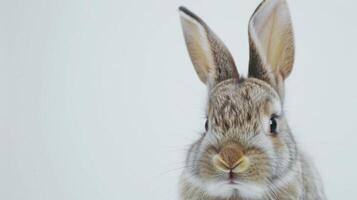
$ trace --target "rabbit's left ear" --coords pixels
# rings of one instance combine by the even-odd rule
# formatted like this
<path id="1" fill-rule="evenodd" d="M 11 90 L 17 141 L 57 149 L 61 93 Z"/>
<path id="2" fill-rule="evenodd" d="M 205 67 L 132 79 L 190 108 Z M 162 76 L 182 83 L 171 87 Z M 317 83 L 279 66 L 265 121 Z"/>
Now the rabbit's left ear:
<path id="1" fill-rule="evenodd" d="M 279 94 L 282 98 L 284 91 L 284 81 L 292 71 L 294 59 L 294 40 L 290 14 L 286 0 L 264 0 L 255 11 L 250 20 L 249 27 L 250 58 L 249 65 L 249 76 L 263 80 L 269 83 Z"/>
<path id="2" fill-rule="evenodd" d="M 180 7 L 179 9 L 183 32 L 187 48 L 193 64 L 196 71 L 201 81 L 207 85 L 210 88 L 222 81 L 229 79 L 238 79 L 239 77 L 234 61 L 229 51 L 225 45 L 208 26 L 203 20 L 193 13 L 184 7 Z"/>

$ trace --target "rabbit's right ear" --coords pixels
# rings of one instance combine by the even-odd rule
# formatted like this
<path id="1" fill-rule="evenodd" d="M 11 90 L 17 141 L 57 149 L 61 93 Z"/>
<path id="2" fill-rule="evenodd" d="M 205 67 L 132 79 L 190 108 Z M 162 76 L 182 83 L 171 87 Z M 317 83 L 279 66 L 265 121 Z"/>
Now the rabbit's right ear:
<path id="1" fill-rule="evenodd" d="M 207 86 L 212 87 L 216 84 L 222 81 L 227 79 L 234 78 L 238 79 L 239 76 L 234 62 L 232 57 L 230 53 L 226 47 L 223 43 L 200 18 L 190 11 L 184 7 L 180 7 L 179 9 L 182 27 L 187 48 L 193 64 L 198 75 L 201 81 L 205 83 Z"/>
<path id="2" fill-rule="evenodd" d="M 281 97 L 283 97 L 284 81 L 292 71 L 294 59 L 294 42 L 293 31 L 290 14 L 286 0 L 263 0 L 252 16 L 249 25 L 250 52 L 249 71 L 249 76 L 263 80 L 269 83 L 278 92 Z"/>

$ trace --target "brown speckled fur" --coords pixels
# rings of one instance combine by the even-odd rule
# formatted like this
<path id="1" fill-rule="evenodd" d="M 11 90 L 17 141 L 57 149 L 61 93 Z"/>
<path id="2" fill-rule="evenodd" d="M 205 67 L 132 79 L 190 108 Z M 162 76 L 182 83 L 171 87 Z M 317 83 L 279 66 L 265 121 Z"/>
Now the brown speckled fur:
<path id="1" fill-rule="evenodd" d="M 294 45 L 292 29 L 289 12 L 285 0 L 265 0 L 256 10 L 251 19 L 249 32 L 250 48 L 249 77 L 245 78 L 239 76 L 232 57 L 225 45 L 200 18 L 185 8 L 180 7 L 181 18 L 185 39 L 190 56 L 199 77 L 208 87 L 208 100 L 207 111 L 208 129 L 191 147 L 186 158 L 186 166 L 182 175 L 180 185 L 180 199 L 185 200 L 235 200 L 246 199 L 250 200 L 267 199 L 294 200 L 298 199 L 309 200 L 321 200 L 326 199 L 320 179 L 312 163 L 299 149 L 295 141 L 286 119 L 283 108 L 284 94 L 284 81 L 292 71 L 294 56 Z M 250 161 L 246 169 L 238 172 L 230 173 L 223 171 L 216 166 L 213 158 L 218 155 L 231 166 L 244 156 Z M 269 124 L 273 118 L 277 124 L 277 128 L 273 133 Z M 263 41 L 267 38 L 274 38 L 275 41 Z M 237 181 L 232 185 L 227 180 Z M 259 20 L 266 20 L 266 25 Z M 267 33 L 274 36 L 267 37 Z M 282 21 L 279 17 L 285 17 Z M 269 17 L 267 21 L 264 17 Z M 272 24 L 270 28 L 267 24 Z M 274 42 L 278 44 L 269 44 Z"/>

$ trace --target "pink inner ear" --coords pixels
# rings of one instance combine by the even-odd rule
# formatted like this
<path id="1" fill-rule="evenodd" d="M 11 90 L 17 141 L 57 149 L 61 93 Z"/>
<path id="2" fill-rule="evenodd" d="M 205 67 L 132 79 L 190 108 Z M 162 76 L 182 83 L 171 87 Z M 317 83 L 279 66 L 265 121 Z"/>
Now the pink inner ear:
<path id="1" fill-rule="evenodd" d="M 294 47 L 293 32 L 289 10 L 285 0 L 268 0 L 263 2 L 253 15 L 249 26 L 251 37 L 260 56 L 265 65 L 271 68 L 266 70 L 281 74 L 284 80 L 292 70 L 294 58 Z"/>
<path id="2" fill-rule="evenodd" d="M 200 19 L 191 12 L 185 8 L 180 7 L 180 12 L 182 27 L 187 48 L 189 52 L 190 57 L 198 76 L 203 83 L 207 84 L 208 75 L 210 70 L 210 67 L 214 66 L 214 62 L 212 53 L 211 53 L 209 41 L 207 32 L 205 28 L 201 23 L 204 23 Z"/>
<path id="3" fill-rule="evenodd" d="M 233 59 L 229 51 L 225 45 L 208 26 L 204 21 L 190 11 L 185 8 L 180 7 L 180 11 L 182 26 L 186 43 L 190 56 L 191 60 L 200 79 L 210 88 L 222 81 L 227 79 L 236 78 L 236 80 L 239 76 Z"/>

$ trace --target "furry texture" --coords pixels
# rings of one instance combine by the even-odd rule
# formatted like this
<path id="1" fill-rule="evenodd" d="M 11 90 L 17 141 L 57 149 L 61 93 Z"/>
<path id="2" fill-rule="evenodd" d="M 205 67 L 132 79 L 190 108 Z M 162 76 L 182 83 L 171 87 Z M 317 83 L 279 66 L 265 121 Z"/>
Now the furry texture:
<path id="1" fill-rule="evenodd" d="M 188 153 L 185 167 L 180 182 L 181 199 L 194 200 L 283 199 L 292 199 L 319 200 L 325 197 L 320 179 L 311 162 L 298 148 L 285 117 L 283 108 L 284 82 L 292 70 L 294 57 L 294 44 L 290 16 L 285 0 L 265 0 L 254 13 L 249 24 L 250 53 L 249 78 L 239 77 L 232 57 L 225 45 L 201 19 L 185 8 L 180 8 L 181 19 L 186 42 L 189 53 L 199 78 L 207 85 L 209 94 L 207 109 L 207 129 L 202 135 L 191 147 Z"/>
<path id="2" fill-rule="evenodd" d="M 268 199 L 309 199 L 314 200 L 325 199 L 320 180 L 311 163 L 298 149 L 281 108 L 281 104 L 279 96 L 272 87 L 260 80 L 253 78 L 249 78 L 239 83 L 231 79 L 225 81 L 216 86 L 210 93 L 208 109 L 209 130 L 205 133 L 201 137 L 189 150 L 185 169 L 182 176 L 181 185 L 181 195 L 182 199 Z M 220 171 L 212 164 L 212 159 L 225 145 L 237 143 L 243 146 L 244 153 L 250 160 L 249 169 L 244 172 L 237 174 L 235 184 L 231 184 L 228 178 L 228 174 Z M 272 113 L 278 115 L 278 134 L 274 136 L 269 134 L 268 120 Z"/>

